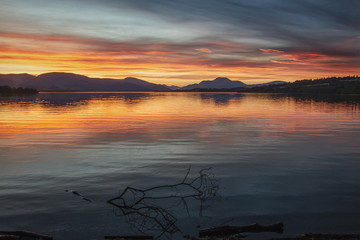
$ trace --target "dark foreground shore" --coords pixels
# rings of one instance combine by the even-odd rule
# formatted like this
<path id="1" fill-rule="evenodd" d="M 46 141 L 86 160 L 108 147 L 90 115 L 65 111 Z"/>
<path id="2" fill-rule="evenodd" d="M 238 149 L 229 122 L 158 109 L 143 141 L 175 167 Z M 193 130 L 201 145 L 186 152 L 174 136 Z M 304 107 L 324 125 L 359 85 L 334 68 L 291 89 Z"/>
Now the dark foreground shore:
<path id="1" fill-rule="evenodd" d="M 276 238 L 272 238 L 268 240 L 360 240 L 360 234 L 321 234 L 317 233 L 317 234 L 310 233 L 308 234 L 302 234 L 299 236 L 294 237 Z M 40 234 L 35 233 L 26 231 L 0 231 L 0 240 L 55 240 L 52 236 Z M 104 239 L 107 240 L 129 240 L 150 239 L 155 239 L 151 236 L 105 236 Z M 211 238 L 207 237 L 203 238 L 191 237 L 189 239 L 195 240 L 212 239 L 217 240 L 240 239 L 247 237 L 245 236 L 238 236 L 234 235 L 234 236 L 223 237 L 219 238 Z"/>

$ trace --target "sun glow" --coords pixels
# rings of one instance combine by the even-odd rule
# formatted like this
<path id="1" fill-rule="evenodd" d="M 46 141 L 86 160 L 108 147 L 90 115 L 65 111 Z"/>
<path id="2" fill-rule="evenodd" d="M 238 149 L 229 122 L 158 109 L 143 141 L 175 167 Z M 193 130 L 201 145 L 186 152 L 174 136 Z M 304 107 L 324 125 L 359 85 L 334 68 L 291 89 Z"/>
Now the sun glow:
<path id="1" fill-rule="evenodd" d="M 122 78 L 132 76 L 156 83 L 177 85 L 181 86 L 220 76 L 225 76 L 234 80 L 240 80 L 250 84 L 281 80 L 292 81 L 307 77 L 322 76 L 327 76 L 340 73 L 344 75 L 353 73 L 357 67 L 346 64 L 339 64 L 334 68 L 335 58 L 318 53 L 304 52 L 287 53 L 283 51 L 271 49 L 257 49 L 251 46 L 226 42 L 199 42 L 195 44 L 136 42 L 120 42 L 97 39 L 89 39 L 71 36 L 53 35 L 20 34 L 6 32 L 0 34 L 5 44 L 0 46 L 0 72 L 5 73 L 19 73 L 40 74 L 45 72 L 58 71 L 71 72 L 86 75 L 90 77 L 99 77 Z M 241 55 L 234 56 L 235 51 L 243 51 Z"/>
<path id="2" fill-rule="evenodd" d="M 183 6 L 180 2 L 160 4 L 156 1 L 148 3 L 148 8 L 143 8 L 134 3 L 110 1 L 106 4 L 94 0 L 85 5 L 82 1 L 48 2 L 29 0 L 10 1 L 5 0 L 0 11 L 0 73 L 28 73 L 36 75 L 48 72 L 69 72 L 86 75 L 90 77 L 113 78 L 134 77 L 156 83 L 181 86 L 206 80 L 211 80 L 220 76 L 242 81 L 248 84 L 262 83 L 276 80 L 291 81 L 310 78 L 358 74 L 360 43 L 358 33 L 353 31 L 351 22 L 340 31 L 334 27 L 345 22 L 333 23 L 337 19 L 316 17 L 310 18 L 315 22 L 303 21 L 309 17 L 303 12 L 297 14 L 285 13 L 271 2 L 254 3 L 257 7 L 234 6 L 227 2 L 218 2 L 213 6 L 194 3 Z M 264 16 L 252 22 L 247 16 Z M 296 3 L 287 3 L 289 9 L 296 9 Z"/>

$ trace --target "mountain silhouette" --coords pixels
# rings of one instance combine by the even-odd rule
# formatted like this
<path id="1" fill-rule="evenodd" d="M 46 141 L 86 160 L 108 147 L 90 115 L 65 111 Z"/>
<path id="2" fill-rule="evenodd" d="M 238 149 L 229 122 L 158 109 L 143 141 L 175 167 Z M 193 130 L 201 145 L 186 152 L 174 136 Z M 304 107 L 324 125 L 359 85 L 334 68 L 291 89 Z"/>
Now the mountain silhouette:
<path id="1" fill-rule="evenodd" d="M 53 72 L 49 73 L 46 73 L 36 76 L 28 74 L 0 74 L 0 85 L 6 85 L 14 88 L 15 87 L 34 88 L 40 91 L 64 91 L 71 92 L 82 91 L 86 92 L 93 91 L 165 91 L 179 90 L 208 89 L 226 89 L 249 88 L 274 84 L 283 84 L 283 81 L 276 81 L 268 83 L 252 85 L 248 85 L 240 81 L 234 81 L 224 77 L 219 77 L 213 80 L 208 80 L 195 84 L 191 84 L 184 87 L 172 86 L 151 83 L 137 78 L 129 77 L 123 79 L 101 78 L 91 78 L 83 75 L 61 72 Z"/>
<path id="2" fill-rule="evenodd" d="M 212 80 L 209 80 L 203 81 L 197 84 L 191 84 L 181 88 L 182 90 L 201 89 L 226 89 L 242 87 L 246 88 L 249 86 L 248 85 L 240 81 L 233 81 L 227 78 L 223 77 L 219 77 L 211 81 Z"/>
<path id="3" fill-rule="evenodd" d="M 203 89 L 225 89 L 246 88 L 250 88 L 254 87 L 271 85 L 276 84 L 283 84 L 287 82 L 281 81 L 275 81 L 267 83 L 262 84 L 258 84 L 248 85 L 240 81 L 234 81 L 229 79 L 225 77 L 219 77 L 213 80 L 209 80 L 203 81 L 197 84 L 190 84 L 179 89 L 182 90 Z"/>
<path id="4" fill-rule="evenodd" d="M 170 89 L 164 85 L 156 84 L 135 78 L 116 79 L 106 78 L 92 78 L 78 74 L 58 72 L 51 72 L 35 76 L 27 74 L 0 74 L 0 85 L 7 85 L 13 87 L 24 87 L 35 88 L 41 91 L 169 91 Z"/>

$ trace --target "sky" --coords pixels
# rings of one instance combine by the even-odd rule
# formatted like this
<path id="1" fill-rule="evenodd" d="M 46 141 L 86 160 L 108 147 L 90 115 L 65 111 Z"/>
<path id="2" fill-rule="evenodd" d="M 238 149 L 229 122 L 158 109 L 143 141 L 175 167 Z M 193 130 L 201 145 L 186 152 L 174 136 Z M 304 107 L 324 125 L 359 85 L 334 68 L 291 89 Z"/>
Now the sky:
<path id="1" fill-rule="evenodd" d="M 312 78 L 360 74 L 360 1 L 356 0 L 174 0 L 6 0 L 0 0 L 0 73 L 28 73 L 36 75 L 47 72 L 71 72 L 91 77 L 114 78 L 134 77 L 156 83 L 182 86 L 204 80 L 209 80 L 219 77 L 225 77 L 251 84 L 261 83 L 278 80 L 291 81 Z"/>

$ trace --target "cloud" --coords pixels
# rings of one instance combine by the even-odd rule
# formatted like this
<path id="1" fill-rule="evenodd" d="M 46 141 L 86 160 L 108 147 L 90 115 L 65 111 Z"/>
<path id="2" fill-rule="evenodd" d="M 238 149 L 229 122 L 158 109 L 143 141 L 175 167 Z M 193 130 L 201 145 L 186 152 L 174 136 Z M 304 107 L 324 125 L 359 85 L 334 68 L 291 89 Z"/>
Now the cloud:
<path id="1" fill-rule="evenodd" d="M 284 54 L 284 51 L 277 50 L 273 49 L 258 49 L 261 51 L 265 54 L 269 54 L 282 55 Z"/>
<path id="2" fill-rule="evenodd" d="M 310 60 L 327 59 L 328 57 L 327 55 L 318 53 L 316 52 L 312 52 L 290 51 L 286 51 L 288 52 L 278 50 L 270 49 L 259 49 L 265 54 L 270 54 L 276 56 L 282 57 L 287 59 L 291 61 L 305 61 Z"/>
<path id="3" fill-rule="evenodd" d="M 37 0 L 3 0 L 0 12 L 0 38 L 1 44 L 0 61 L 7 69 L 24 67 L 36 69 L 75 71 L 97 76 L 129 75 L 156 79 L 156 75 L 163 80 L 167 76 L 172 79 L 191 78 L 195 81 L 212 78 L 208 74 L 214 74 L 236 78 L 263 79 L 271 77 L 277 80 L 292 80 L 310 77 L 316 70 L 337 75 L 337 71 L 357 73 L 360 55 L 359 16 L 360 0 L 320 0 L 316 1 L 306 0 L 257 0 L 249 1 L 227 0 L 180 0 L 176 1 L 160 0 L 106 0 L 102 1 L 92 0 L 55 1 Z"/>
<path id="4" fill-rule="evenodd" d="M 207 48 L 198 48 L 194 50 L 205 53 L 212 53 L 212 50 L 211 50 Z"/>

